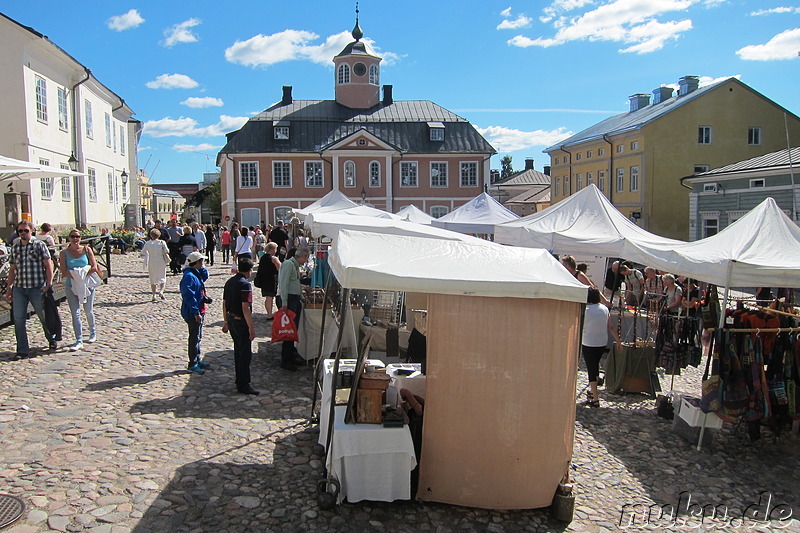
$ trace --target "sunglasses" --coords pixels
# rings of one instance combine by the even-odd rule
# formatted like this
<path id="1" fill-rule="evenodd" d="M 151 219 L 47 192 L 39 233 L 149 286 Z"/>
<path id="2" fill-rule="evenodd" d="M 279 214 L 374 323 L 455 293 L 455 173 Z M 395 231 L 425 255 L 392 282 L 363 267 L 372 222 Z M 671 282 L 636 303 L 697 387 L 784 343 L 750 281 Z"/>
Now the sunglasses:
<path id="1" fill-rule="evenodd" d="M 17 232 L 20 233 L 30 233 L 30 229 L 18 229 Z"/>
<path id="2" fill-rule="evenodd" d="M 81 238 L 81 235 L 69 235 L 69 238 Z"/>

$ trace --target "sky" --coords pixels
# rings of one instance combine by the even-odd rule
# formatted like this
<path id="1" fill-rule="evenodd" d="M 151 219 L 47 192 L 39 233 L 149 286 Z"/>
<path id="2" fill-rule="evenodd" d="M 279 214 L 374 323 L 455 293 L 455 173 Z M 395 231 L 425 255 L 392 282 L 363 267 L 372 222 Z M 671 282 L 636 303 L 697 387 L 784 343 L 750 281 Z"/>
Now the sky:
<path id="1" fill-rule="evenodd" d="M 534 158 L 537 170 L 550 163 L 543 149 L 614 114 L 628 111 L 628 96 L 676 84 L 682 75 L 700 75 L 702 85 L 733 76 L 800 116 L 800 4 L 795 0 L 568 0 L 534 1 L 457 0 L 419 1 L 360 0 L 359 9 L 364 38 L 381 58 L 381 84 L 393 84 L 395 100 L 430 100 L 469 120 L 497 150 L 491 168 L 499 168 L 501 156 L 511 155 L 514 169 L 522 169 L 526 158 Z M 204 172 L 215 172 L 216 155 L 225 143 L 225 133 L 238 129 L 250 117 L 280 100 L 282 85 L 292 85 L 294 99 L 334 99 L 333 57 L 352 39 L 355 2 L 332 0 L 193 2 L 134 0 L 127 2 L 80 0 L 73 2 L 0 0 L 0 12 L 25 25 L 35 28 L 89 68 L 100 81 L 123 98 L 145 125 L 139 148 L 139 163 L 154 183 L 200 182 Z"/>

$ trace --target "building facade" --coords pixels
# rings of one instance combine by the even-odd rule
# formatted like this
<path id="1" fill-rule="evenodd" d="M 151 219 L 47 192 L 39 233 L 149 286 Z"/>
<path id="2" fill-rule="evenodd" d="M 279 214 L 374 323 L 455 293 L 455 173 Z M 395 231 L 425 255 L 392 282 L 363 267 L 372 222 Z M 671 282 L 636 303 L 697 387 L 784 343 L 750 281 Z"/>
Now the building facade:
<path id="1" fill-rule="evenodd" d="M 618 209 L 647 230 L 666 237 L 686 239 L 696 231 L 686 216 L 689 201 L 687 189 L 681 187 L 680 178 L 785 148 L 787 132 L 791 139 L 800 139 L 800 118 L 737 79 L 731 78 L 700 88 L 696 76 L 681 77 L 677 96 L 669 87 L 660 87 L 650 94 L 637 94 L 630 97 L 630 111 L 607 119 L 545 150 L 551 157 L 552 202 L 556 203 L 589 184 L 596 184 Z"/>
<path id="2" fill-rule="evenodd" d="M 782 150 L 687 177 L 682 180 L 685 185 L 691 187 L 689 197 L 690 241 L 711 236 L 733 223 L 768 197 L 772 197 L 783 211 L 796 223 L 800 217 L 798 210 L 800 203 L 800 147 L 795 147 L 790 150 Z"/>
<path id="3" fill-rule="evenodd" d="M 442 216 L 480 194 L 489 183 L 491 155 L 496 152 L 468 121 L 429 101 L 394 101 L 392 85 L 384 85 L 382 100 L 380 96 L 380 60 L 361 39 L 363 35 L 356 21 L 352 41 L 334 59 L 335 100 L 293 100 L 291 87 L 284 87 L 281 101 L 251 119 L 239 130 L 228 134 L 227 143 L 217 157 L 220 174 L 223 220 L 237 220 L 246 225 L 254 225 L 262 221 L 289 220 L 292 210 L 307 206 L 336 188 L 353 200 L 393 212 L 412 204 L 435 217 Z"/>
<path id="4" fill-rule="evenodd" d="M 132 118 L 133 113 L 124 100 L 95 78 L 87 68 L 39 32 L 0 14 L 0 114 L 3 118 L 3 126 L 0 130 L 0 154 L 27 161 L 67 169 L 72 165 L 86 176 L 70 178 L 34 179 L 3 187 L 3 196 L 6 224 L 10 225 L 25 217 L 37 225 L 48 221 L 58 228 L 116 226 L 124 225 L 126 204 L 139 202 L 136 178 L 138 141 L 142 128 L 140 122 Z"/>

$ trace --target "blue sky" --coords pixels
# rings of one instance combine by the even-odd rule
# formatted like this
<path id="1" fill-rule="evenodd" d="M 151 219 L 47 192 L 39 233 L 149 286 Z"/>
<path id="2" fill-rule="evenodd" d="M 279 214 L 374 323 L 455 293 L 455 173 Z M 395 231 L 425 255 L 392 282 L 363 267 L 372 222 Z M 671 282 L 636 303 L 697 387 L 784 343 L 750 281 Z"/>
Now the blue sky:
<path id="1" fill-rule="evenodd" d="M 538 169 L 549 162 L 542 149 L 611 115 L 628 110 L 627 96 L 677 82 L 682 75 L 699 75 L 702 83 L 732 75 L 799 115 L 800 9 L 796 0 L 569 0 L 538 1 L 442 0 L 435 2 L 361 0 L 360 19 L 366 39 L 383 59 L 381 83 L 393 84 L 395 100 L 429 99 L 472 121 L 499 152 L 492 165 L 498 168 L 500 155 L 511 154 L 515 169 L 523 168 L 525 157 L 534 157 Z M 354 2 L 331 1 L 252 1 L 216 2 L 134 1 L 127 3 L 99 1 L 1 1 L 0 12 L 43 33 L 92 70 L 97 78 L 125 99 L 145 126 L 138 158 L 154 183 L 201 181 L 203 172 L 215 172 L 215 156 L 225 141 L 224 134 L 280 99 L 282 85 L 292 85 L 295 99 L 333 99 L 332 57 L 349 41 L 354 21 Z"/>

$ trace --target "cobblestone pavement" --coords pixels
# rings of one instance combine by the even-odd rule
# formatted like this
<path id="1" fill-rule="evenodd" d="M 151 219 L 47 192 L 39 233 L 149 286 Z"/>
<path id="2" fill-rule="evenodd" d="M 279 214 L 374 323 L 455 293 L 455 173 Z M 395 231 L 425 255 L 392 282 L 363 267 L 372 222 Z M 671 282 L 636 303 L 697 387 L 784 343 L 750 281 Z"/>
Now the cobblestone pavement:
<path id="1" fill-rule="evenodd" d="M 799 436 L 786 433 L 776 442 L 765 429 L 761 440 L 751 444 L 744 430 L 727 425 L 716 435 L 713 444 L 699 452 L 671 430 L 670 422 L 656 417 L 652 401 L 638 395 L 618 396 L 601 393 L 604 406 L 597 410 L 578 407 L 573 472 L 577 496 L 574 520 L 569 526 L 550 520 L 547 510 L 493 511 L 409 502 L 345 504 L 330 512 L 318 509 L 315 484 L 322 474 L 322 457 L 315 427 L 307 427 L 312 383 L 310 370 L 291 373 L 278 368 L 278 349 L 254 357 L 253 386 L 262 392 L 258 397 L 235 394 L 230 337 L 221 333 L 221 289 L 230 268 L 219 264 L 210 268 L 209 293 L 216 299 L 206 319 L 203 348 L 212 367 L 203 377 L 185 372 L 186 328 L 179 315 L 178 277 L 169 277 L 167 301 L 151 303 L 146 278 L 135 255 L 114 256 L 114 278 L 96 294 L 99 340 L 75 354 L 66 349 L 73 338 L 66 303 L 61 304 L 65 340 L 54 354 L 41 350 L 35 358 L 13 362 L 13 327 L 0 331 L 0 439 L 0 492 L 20 496 L 28 505 L 26 516 L 5 531 L 17 533 L 47 531 L 140 532 L 349 531 L 614 531 L 636 511 L 639 526 L 645 506 L 676 504 L 682 491 L 700 505 L 725 506 L 734 517 L 766 491 L 773 496 L 770 505 L 800 516 Z M 676 380 L 675 390 L 697 391 L 701 372 L 692 369 Z M 784 522 L 773 521 L 766 529 L 800 531 L 800 522 L 794 519 Z M 33 318 L 29 323 L 34 348 L 47 346 Z M 257 340 L 265 340 L 268 329 L 259 303 Z M 706 527 L 729 531 L 733 528 L 720 518 L 706 519 Z M 664 530 L 670 525 L 652 514 L 647 530 Z M 579 371 L 579 393 L 586 384 L 586 373 Z M 694 523 L 672 529 L 694 530 Z"/>

